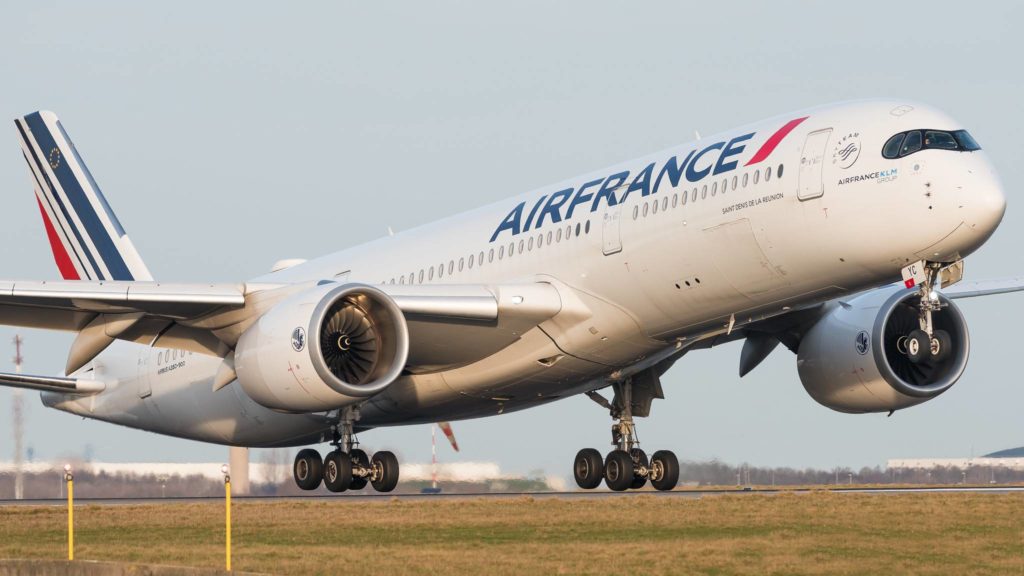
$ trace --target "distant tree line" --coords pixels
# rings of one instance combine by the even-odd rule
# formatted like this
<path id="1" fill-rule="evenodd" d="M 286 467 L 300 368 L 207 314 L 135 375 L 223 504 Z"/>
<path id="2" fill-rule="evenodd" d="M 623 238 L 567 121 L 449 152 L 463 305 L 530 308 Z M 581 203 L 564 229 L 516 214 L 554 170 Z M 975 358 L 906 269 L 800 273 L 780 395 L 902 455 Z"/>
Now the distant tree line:
<path id="1" fill-rule="evenodd" d="M 877 467 L 823 469 L 778 467 L 737 466 L 715 461 L 681 463 L 680 484 L 694 486 L 754 486 L 887 485 L 975 485 L 1024 483 L 1024 472 L 1001 467 L 939 467 L 927 469 L 889 469 Z M 169 475 L 91 472 L 86 468 L 75 473 L 75 495 L 84 498 L 130 498 L 217 497 L 223 495 L 223 481 L 198 475 Z M 441 482 L 440 486 L 445 493 L 536 492 L 551 490 L 543 477 L 534 477 L 466 482 Z M 48 499 L 64 497 L 65 485 L 62 472 L 56 469 L 48 473 L 25 473 L 24 494 L 27 499 Z M 251 484 L 251 495 L 286 496 L 306 494 L 295 486 L 290 477 L 280 474 L 269 482 Z M 0 499 L 14 498 L 14 474 L 0 474 Z M 419 480 L 399 483 L 397 493 L 413 493 L 429 487 L 431 482 Z M 327 494 L 322 486 L 317 493 Z"/>

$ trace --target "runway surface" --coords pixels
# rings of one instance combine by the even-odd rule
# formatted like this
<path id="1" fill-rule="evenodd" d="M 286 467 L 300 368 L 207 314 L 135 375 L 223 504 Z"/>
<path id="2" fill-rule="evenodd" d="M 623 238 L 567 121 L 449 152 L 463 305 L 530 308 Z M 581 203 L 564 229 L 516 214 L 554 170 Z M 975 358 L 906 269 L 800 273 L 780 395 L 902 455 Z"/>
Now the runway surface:
<path id="1" fill-rule="evenodd" d="M 802 494 L 827 492 L 841 494 L 901 494 L 924 493 L 959 493 L 990 494 L 1024 493 L 1024 486 L 989 486 L 957 487 L 883 487 L 863 488 L 859 487 L 809 488 L 750 488 L 690 489 L 660 492 L 650 490 L 618 492 L 603 490 L 563 492 L 471 493 L 443 493 L 439 494 L 399 493 L 388 494 L 368 493 L 319 494 L 286 496 L 233 496 L 234 502 L 270 502 L 336 500 L 372 502 L 388 501 L 394 499 L 410 501 L 483 499 L 515 499 L 522 498 L 545 499 L 586 499 L 647 497 L 670 498 L 696 498 L 721 495 L 745 495 Z M 206 497 L 124 498 L 75 498 L 75 504 L 115 505 L 205 503 L 224 500 L 221 496 Z M 66 499 L 52 499 L 0 500 L 0 506 L 66 506 Z"/>

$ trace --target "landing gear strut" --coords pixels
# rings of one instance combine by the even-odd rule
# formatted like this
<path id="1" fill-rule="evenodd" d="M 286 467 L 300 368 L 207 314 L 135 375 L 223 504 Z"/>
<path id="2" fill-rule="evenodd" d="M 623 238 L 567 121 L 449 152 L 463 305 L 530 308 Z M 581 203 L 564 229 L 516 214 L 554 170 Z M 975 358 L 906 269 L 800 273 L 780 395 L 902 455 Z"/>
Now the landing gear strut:
<path id="1" fill-rule="evenodd" d="M 317 451 L 312 449 L 304 449 L 297 454 L 293 468 L 293 473 L 296 484 L 303 490 L 316 490 L 322 481 L 327 489 L 332 492 L 340 492 L 363 489 L 369 482 L 378 492 L 390 492 L 397 486 L 399 475 L 399 464 L 394 454 L 388 451 L 376 452 L 371 459 L 365 451 L 358 448 L 358 441 L 354 432 L 354 425 L 359 419 L 359 410 L 357 406 L 342 408 L 338 421 L 332 428 L 332 444 L 335 448 L 322 459 Z"/>
<path id="2" fill-rule="evenodd" d="M 591 399 L 608 409 L 615 422 L 612 426 L 612 444 L 615 448 L 603 459 L 597 449 L 587 448 L 579 451 L 574 461 L 574 477 L 579 487 L 585 489 L 595 489 L 603 479 L 608 488 L 614 491 L 641 488 L 649 481 L 656 490 L 672 490 L 678 482 L 679 470 L 678 460 L 672 452 L 665 450 L 656 451 L 651 458 L 640 448 L 633 419 L 634 411 L 634 382 L 628 377 L 624 382 L 613 384 L 615 395 L 611 403 L 595 392 L 587 393 Z M 644 391 L 653 394 L 648 398 L 644 398 L 642 404 L 648 410 L 652 397 L 660 397 L 660 385 L 655 385 Z"/>

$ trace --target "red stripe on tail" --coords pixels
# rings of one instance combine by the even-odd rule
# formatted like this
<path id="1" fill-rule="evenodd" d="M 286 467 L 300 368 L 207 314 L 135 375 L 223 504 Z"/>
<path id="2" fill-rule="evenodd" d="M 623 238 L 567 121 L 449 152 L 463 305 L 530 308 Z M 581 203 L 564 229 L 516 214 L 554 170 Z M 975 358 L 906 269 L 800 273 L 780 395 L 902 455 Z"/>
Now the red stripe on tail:
<path id="1" fill-rule="evenodd" d="M 745 166 L 749 166 L 760 162 L 766 159 L 789 133 L 798 125 L 809 117 L 804 117 L 792 120 L 786 124 L 776 132 L 770 136 Z"/>
<path id="2" fill-rule="evenodd" d="M 70 257 L 40 201 L 37 195 L 37 201 L 44 224 L 47 236 L 57 265 L 62 277 L 66 280 L 79 280 L 80 278 L 78 273 L 72 262 Z"/>

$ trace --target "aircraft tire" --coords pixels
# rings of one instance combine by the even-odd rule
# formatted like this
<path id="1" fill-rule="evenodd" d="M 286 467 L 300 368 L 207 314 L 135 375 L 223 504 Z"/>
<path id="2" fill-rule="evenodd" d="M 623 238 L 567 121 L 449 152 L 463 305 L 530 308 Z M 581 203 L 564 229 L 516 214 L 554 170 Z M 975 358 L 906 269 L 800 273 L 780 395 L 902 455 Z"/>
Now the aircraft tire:
<path id="1" fill-rule="evenodd" d="M 323 478 L 322 470 L 323 466 L 323 462 L 318 451 L 311 449 L 302 449 L 296 456 L 293 467 L 293 478 L 300 489 L 307 490 L 314 490 L 318 488 Z"/>
<path id="2" fill-rule="evenodd" d="M 677 485 L 680 471 L 678 459 L 673 452 L 666 450 L 661 450 L 656 452 L 652 455 L 651 462 L 652 470 L 656 468 L 660 469 L 660 473 L 656 474 L 657 478 L 651 477 L 651 483 L 656 490 L 663 491 L 668 491 L 673 489 Z"/>
<path id="3" fill-rule="evenodd" d="M 593 489 L 599 486 L 604 476 L 604 464 L 601 455 L 596 449 L 590 448 L 586 448 L 579 451 L 575 457 L 573 466 L 574 478 L 578 486 L 583 489 Z"/>
<path id="4" fill-rule="evenodd" d="M 639 448 L 633 448 L 630 453 L 635 465 L 640 467 L 649 468 L 649 461 L 645 452 Z M 640 489 L 646 484 L 648 479 L 647 476 L 635 475 L 630 486 L 631 489 Z"/>
<path id="5" fill-rule="evenodd" d="M 932 361 L 938 362 L 943 360 L 948 357 L 953 347 L 952 338 L 948 332 L 944 330 L 934 330 L 930 349 Z"/>
<path id="6" fill-rule="evenodd" d="M 614 491 L 622 491 L 627 490 L 631 486 L 634 479 L 634 465 L 633 460 L 628 452 L 621 450 L 614 450 L 608 454 L 605 460 L 604 473 L 605 482 L 608 488 Z"/>
<path id="7" fill-rule="evenodd" d="M 924 330 L 916 329 L 908 334 L 906 340 L 906 350 L 907 357 L 911 362 L 915 364 L 919 363 L 930 355 L 931 345 L 930 339 Z"/>
<path id="8" fill-rule="evenodd" d="M 381 471 L 375 478 L 371 479 L 371 483 L 375 490 L 379 492 L 389 492 L 395 489 L 399 480 L 399 464 L 395 455 L 389 451 L 382 451 L 374 454 L 372 458 L 372 467 Z"/>
<path id="9" fill-rule="evenodd" d="M 342 492 L 348 489 L 352 481 L 352 461 L 349 455 L 339 450 L 334 450 L 325 457 L 323 465 L 323 480 L 325 485 L 329 491 L 337 493 Z"/>
<path id="10" fill-rule="evenodd" d="M 371 462 L 366 452 L 360 449 L 353 449 L 349 453 L 353 469 L 358 466 L 369 467 L 371 466 Z M 349 487 L 350 490 L 361 490 L 368 484 L 368 477 L 362 476 L 357 476 L 353 475 Z"/>

